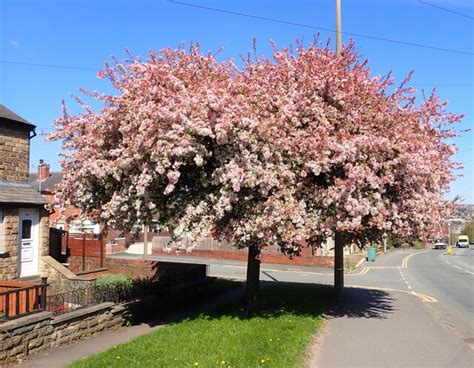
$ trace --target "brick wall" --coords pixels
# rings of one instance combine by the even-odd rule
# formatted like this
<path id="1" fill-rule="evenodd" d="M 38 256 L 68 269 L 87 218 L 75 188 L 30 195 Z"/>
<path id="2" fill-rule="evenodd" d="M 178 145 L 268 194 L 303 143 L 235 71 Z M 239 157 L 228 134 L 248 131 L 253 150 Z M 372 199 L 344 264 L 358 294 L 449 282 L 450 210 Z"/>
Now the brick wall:
<path id="1" fill-rule="evenodd" d="M 292 258 L 282 254 L 262 254 L 262 263 L 306 266 L 327 267 L 334 267 L 334 257 L 328 256 L 296 256 Z M 241 251 L 237 252 L 233 251 L 203 250 L 196 249 L 191 252 L 182 252 L 178 254 L 181 256 L 190 256 L 207 258 L 236 260 L 247 261 L 248 256 L 246 251 Z M 153 254 L 167 255 L 168 253 L 158 248 L 153 248 Z"/>
<path id="2" fill-rule="evenodd" d="M 0 124 L 0 157 L 2 158 L 0 162 L 0 179 L 18 181 L 27 181 L 29 174 L 29 134 L 30 134 L 29 130 L 18 125 L 14 126 L 9 124 Z"/>
<path id="3" fill-rule="evenodd" d="M 91 257 L 86 255 L 84 262 L 84 268 L 83 265 L 83 256 L 68 256 L 68 262 L 69 266 L 68 267 L 71 271 L 75 273 L 85 271 L 92 271 L 107 266 L 102 266 L 100 258 L 95 257 Z"/>
<path id="4" fill-rule="evenodd" d="M 196 280 L 206 277 L 207 270 L 206 265 L 198 264 L 173 262 L 153 261 L 138 259 L 115 258 L 107 257 L 104 265 L 108 268 L 107 273 L 116 274 L 122 274 L 128 277 L 135 278 L 145 278 L 149 277 L 154 278 L 166 278 L 184 274 L 188 275 Z"/>

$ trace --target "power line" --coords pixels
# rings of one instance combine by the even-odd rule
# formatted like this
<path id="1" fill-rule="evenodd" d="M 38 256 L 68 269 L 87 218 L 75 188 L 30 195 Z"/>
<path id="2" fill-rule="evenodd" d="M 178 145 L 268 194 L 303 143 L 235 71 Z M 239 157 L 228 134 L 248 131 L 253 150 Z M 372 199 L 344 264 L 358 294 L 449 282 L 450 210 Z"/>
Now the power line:
<path id="1" fill-rule="evenodd" d="M 169 3 L 179 5 L 201 9 L 216 12 L 233 15 L 277 23 L 324 31 L 333 32 L 337 32 L 333 29 L 319 27 L 307 24 L 288 21 L 245 13 L 210 7 L 173 0 L 168 0 Z M 374 36 L 369 35 L 343 31 L 342 34 L 364 38 L 380 41 L 393 43 L 416 47 L 429 49 L 446 52 L 468 55 L 474 55 L 473 52 L 444 48 L 422 44 Z"/>
<path id="2" fill-rule="evenodd" d="M 34 63 L 15 61 L 4 60 L 0 60 L 0 63 L 9 64 L 21 65 L 28 66 L 33 66 L 50 68 L 71 69 L 87 71 L 96 71 L 96 72 L 100 71 L 100 69 L 90 68 L 88 67 L 72 66 L 53 64 L 46 64 Z"/>
<path id="3" fill-rule="evenodd" d="M 474 84 L 411 84 L 411 86 L 426 87 L 470 87 L 474 86 Z"/>
<path id="4" fill-rule="evenodd" d="M 15 65 L 40 67 L 66 69 L 88 71 L 93 71 L 98 72 L 101 70 L 98 69 L 87 67 L 69 65 L 51 64 L 36 63 L 16 61 L 4 60 L 0 60 L 0 63 Z M 474 84 L 456 83 L 442 83 L 438 84 L 432 83 L 422 83 L 420 84 L 411 84 L 411 86 L 416 87 L 470 87 L 474 86 Z"/>
<path id="5" fill-rule="evenodd" d="M 461 13 L 433 4 L 432 3 L 421 0 L 417 0 L 419 1 L 419 3 L 436 8 L 441 10 L 447 12 L 460 16 L 465 17 L 470 19 L 474 19 L 474 17 Z"/>

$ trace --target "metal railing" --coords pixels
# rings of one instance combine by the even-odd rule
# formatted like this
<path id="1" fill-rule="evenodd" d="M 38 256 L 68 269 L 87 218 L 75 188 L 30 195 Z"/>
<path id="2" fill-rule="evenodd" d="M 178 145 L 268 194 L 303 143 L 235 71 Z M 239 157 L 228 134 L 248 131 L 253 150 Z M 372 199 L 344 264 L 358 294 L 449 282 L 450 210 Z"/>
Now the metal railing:
<path id="1" fill-rule="evenodd" d="M 9 290 L 0 291 L 0 321 L 11 320 L 9 319 L 17 318 L 34 313 L 46 310 L 47 281 L 47 277 L 42 277 L 40 284 L 22 287 L 19 287 L 7 285 L 2 285 L 0 281 L 0 288 Z"/>

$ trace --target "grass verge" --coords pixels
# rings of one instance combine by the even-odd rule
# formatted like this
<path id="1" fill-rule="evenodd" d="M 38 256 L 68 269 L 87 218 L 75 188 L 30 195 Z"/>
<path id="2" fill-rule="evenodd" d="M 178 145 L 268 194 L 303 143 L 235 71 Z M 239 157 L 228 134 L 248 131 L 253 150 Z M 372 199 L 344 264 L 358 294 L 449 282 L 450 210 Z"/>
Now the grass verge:
<path id="1" fill-rule="evenodd" d="M 77 361 L 68 366 L 73 368 L 96 367 L 190 367 L 196 368 L 211 367 L 241 368 L 262 367 L 298 367 L 302 366 L 308 346 L 314 333 L 320 329 L 324 321 L 323 315 L 332 296 L 332 289 L 322 286 L 298 284 L 276 284 L 261 290 L 262 311 L 258 315 L 249 317 L 238 305 L 227 306 L 168 326 L 101 353 Z"/>

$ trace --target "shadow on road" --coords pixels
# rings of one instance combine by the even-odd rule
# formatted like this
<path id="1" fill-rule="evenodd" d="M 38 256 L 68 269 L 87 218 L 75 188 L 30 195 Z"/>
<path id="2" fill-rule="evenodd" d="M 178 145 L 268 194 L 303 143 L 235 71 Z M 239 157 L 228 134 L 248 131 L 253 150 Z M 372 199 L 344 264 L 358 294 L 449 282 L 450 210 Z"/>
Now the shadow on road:
<path id="1" fill-rule="evenodd" d="M 394 300 L 386 291 L 358 288 L 346 288 L 344 294 L 344 300 L 340 303 L 334 305 L 329 309 L 328 314 L 331 317 L 341 317 L 345 316 L 351 318 L 374 318 L 383 319 L 387 318 L 387 315 L 394 312 Z"/>

